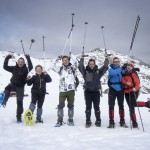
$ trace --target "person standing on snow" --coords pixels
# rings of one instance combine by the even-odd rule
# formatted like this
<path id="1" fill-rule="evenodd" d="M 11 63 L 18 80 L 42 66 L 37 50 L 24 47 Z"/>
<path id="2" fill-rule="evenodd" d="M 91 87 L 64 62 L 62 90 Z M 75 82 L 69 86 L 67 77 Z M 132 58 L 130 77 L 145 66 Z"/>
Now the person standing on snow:
<path id="1" fill-rule="evenodd" d="M 108 72 L 109 72 L 108 75 L 108 82 L 109 90 L 108 97 L 109 113 L 109 124 L 108 128 L 114 128 L 115 124 L 114 119 L 114 111 L 115 101 L 117 97 L 119 109 L 120 122 L 119 122 L 121 127 L 124 126 L 126 126 L 124 116 L 125 118 L 124 105 L 124 92 L 122 88 L 122 74 L 124 71 L 122 67 L 120 67 L 120 61 L 118 57 L 114 57 L 113 60 L 113 64 L 110 65 L 110 68 Z"/>
<path id="2" fill-rule="evenodd" d="M 32 98 L 31 103 L 29 107 L 29 108 L 32 112 L 33 113 L 35 109 L 36 105 L 37 102 L 37 112 L 36 123 L 43 123 L 43 121 L 41 117 L 42 115 L 43 110 L 42 107 L 44 102 L 45 96 L 46 93 L 47 95 L 46 88 L 46 83 L 48 83 L 52 81 L 51 77 L 46 73 L 48 72 L 43 71 L 43 67 L 41 65 L 37 65 L 35 68 L 36 75 L 32 76 L 32 78 L 29 76 L 27 79 L 27 85 L 29 86 L 33 85 L 31 90 L 32 96 L 31 96 Z"/>
<path id="3" fill-rule="evenodd" d="M 91 114 L 92 102 L 94 106 L 96 120 L 95 125 L 99 127 L 101 126 L 100 108 L 99 106 L 100 104 L 100 93 L 101 85 L 100 81 L 101 77 L 105 74 L 108 69 L 109 60 L 108 59 L 106 55 L 105 59 L 104 64 L 99 70 L 94 59 L 90 59 L 87 66 L 85 68 L 84 63 L 84 54 L 82 54 L 79 64 L 78 69 L 79 67 L 79 70 L 83 76 L 84 80 L 84 92 L 86 107 L 86 112 L 85 110 L 86 118 L 86 127 L 90 127 L 92 123 L 91 120 Z"/>
<path id="4" fill-rule="evenodd" d="M 8 66 L 9 59 L 13 56 L 12 55 L 8 55 L 5 59 L 3 67 L 5 70 L 13 74 L 10 80 L 10 84 L 8 84 L 5 88 L 4 92 L 5 94 L 5 98 L 2 105 L 4 106 L 2 107 L 6 107 L 6 104 L 10 96 L 10 92 L 13 90 L 14 91 L 16 91 L 17 101 L 17 113 L 16 118 L 17 116 L 17 123 L 22 122 L 23 105 L 24 89 L 24 87 L 26 83 L 26 79 L 28 74 L 33 68 L 33 66 L 29 55 L 26 54 L 25 56 L 27 60 L 28 64 L 28 69 L 25 63 L 25 61 L 23 57 L 19 58 L 15 66 Z"/>
<path id="5" fill-rule="evenodd" d="M 132 123 L 132 127 L 134 128 L 138 128 L 138 124 L 136 119 L 135 108 L 136 107 L 146 107 L 150 108 L 150 101 L 145 102 L 139 101 L 137 101 L 139 94 L 140 86 L 140 82 L 139 78 L 137 74 L 134 70 L 134 63 L 133 61 L 129 61 L 127 64 L 127 66 L 123 75 L 122 80 L 123 88 L 125 93 L 125 97 L 128 105 L 129 107 L 130 112 L 130 116 Z"/>
<path id="6" fill-rule="evenodd" d="M 63 123 L 64 111 L 63 109 L 65 105 L 65 101 L 67 98 L 68 106 L 67 104 L 68 110 L 68 125 L 74 126 L 74 119 L 73 121 L 74 113 L 74 102 L 75 92 L 78 82 L 76 73 L 77 67 L 77 62 L 71 53 L 70 57 L 68 56 L 63 56 L 62 59 L 62 64 L 61 66 L 57 66 L 58 61 L 60 58 L 55 61 L 53 70 L 59 74 L 60 75 L 59 94 L 59 101 L 57 115 L 58 117 L 56 126 L 61 126 Z M 71 65 L 70 60 L 74 61 L 73 62 Z"/>

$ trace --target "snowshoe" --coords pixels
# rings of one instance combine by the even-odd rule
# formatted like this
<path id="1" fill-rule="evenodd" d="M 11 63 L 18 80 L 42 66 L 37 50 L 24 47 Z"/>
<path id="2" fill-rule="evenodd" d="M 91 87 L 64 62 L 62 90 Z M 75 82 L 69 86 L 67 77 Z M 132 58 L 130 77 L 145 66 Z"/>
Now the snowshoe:
<path id="1" fill-rule="evenodd" d="M 95 124 L 96 127 L 101 127 L 101 121 L 96 121 Z"/>
<path id="2" fill-rule="evenodd" d="M 33 114 L 31 110 L 29 109 L 27 109 L 24 115 L 24 119 L 25 119 L 26 126 L 33 126 Z"/>
<path id="3" fill-rule="evenodd" d="M 4 106 L 5 93 L 0 93 L 0 108 L 2 104 Z"/>
<path id="4" fill-rule="evenodd" d="M 86 121 L 85 127 L 88 128 L 90 128 L 92 124 L 92 122 L 90 121 Z"/>
<path id="5" fill-rule="evenodd" d="M 68 124 L 70 126 L 74 126 L 74 122 L 73 119 L 68 119 L 67 125 Z"/>
<path id="6" fill-rule="evenodd" d="M 64 124 L 62 123 L 66 124 L 63 122 L 63 118 L 59 117 L 57 121 L 57 125 L 56 123 L 55 127 L 60 127 Z"/>

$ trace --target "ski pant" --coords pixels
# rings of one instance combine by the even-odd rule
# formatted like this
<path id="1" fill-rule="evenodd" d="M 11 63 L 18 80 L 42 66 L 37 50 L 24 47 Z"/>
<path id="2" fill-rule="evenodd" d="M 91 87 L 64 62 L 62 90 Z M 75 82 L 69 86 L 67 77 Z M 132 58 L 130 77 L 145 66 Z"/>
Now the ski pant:
<path id="1" fill-rule="evenodd" d="M 123 89 L 122 91 L 117 91 L 114 89 L 110 87 L 109 89 L 108 98 L 109 112 L 109 116 L 110 122 L 112 121 L 113 123 L 114 119 L 114 110 L 115 102 L 116 98 L 117 98 L 119 109 L 120 121 L 124 121 L 124 114 L 125 116 L 124 111 L 124 93 Z"/>
<path id="2" fill-rule="evenodd" d="M 86 112 L 85 110 L 86 117 L 86 121 L 90 121 L 91 116 L 91 112 L 92 104 L 92 102 L 94 106 L 95 116 L 97 121 L 98 121 L 102 120 L 100 118 L 100 106 L 99 108 L 100 102 L 100 92 L 99 91 L 93 92 L 89 91 L 85 91 L 84 93 L 86 108 Z"/>
<path id="3" fill-rule="evenodd" d="M 10 96 L 10 92 L 13 91 L 17 92 L 16 93 L 17 101 L 17 112 L 15 113 L 17 113 L 16 117 L 20 119 L 23 112 L 23 103 L 24 91 L 24 87 L 17 87 L 10 83 L 11 84 L 9 84 L 6 86 L 4 91 L 5 95 L 5 99 L 7 102 Z"/>
<path id="4" fill-rule="evenodd" d="M 69 91 L 67 92 L 60 92 L 59 95 L 59 99 L 58 110 L 57 114 L 58 118 L 61 118 L 61 120 L 64 116 L 63 108 L 65 107 L 65 102 L 67 99 L 68 105 L 67 104 L 68 110 L 68 115 L 69 119 L 73 119 L 74 115 L 74 101 L 75 91 Z"/>
<path id="5" fill-rule="evenodd" d="M 45 94 L 33 93 L 32 92 L 32 97 L 31 104 L 30 104 L 29 108 L 33 113 L 34 111 L 37 103 L 37 119 L 41 120 L 42 113 L 43 111 L 42 107 L 45 99 Z"/>

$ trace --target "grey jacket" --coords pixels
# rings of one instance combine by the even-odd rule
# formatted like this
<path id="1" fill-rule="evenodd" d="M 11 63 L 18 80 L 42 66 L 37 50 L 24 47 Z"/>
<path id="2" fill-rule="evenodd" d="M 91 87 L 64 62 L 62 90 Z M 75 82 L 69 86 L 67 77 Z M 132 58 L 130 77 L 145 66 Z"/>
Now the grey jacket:
<path id="1" fill-rule="evenodd" d="M 100 81 L 101 77 L 105 74 L 108 69 L 109 60 L 107 59 L 105 59 L 104 64 L 99 70 L 97 64 L 94 69 L 90 69 L 90 67 L 88 66 L 85 67 L 84 64 L 84 58 L 81 58 L 79 64 L 78 69 L 79 67 L 79 70 L 83 76 L 85 82 L 84 83 L 84 87 L 86 91 L 88 91 L 95 92 L 100 90 L 101 86 Z"/>

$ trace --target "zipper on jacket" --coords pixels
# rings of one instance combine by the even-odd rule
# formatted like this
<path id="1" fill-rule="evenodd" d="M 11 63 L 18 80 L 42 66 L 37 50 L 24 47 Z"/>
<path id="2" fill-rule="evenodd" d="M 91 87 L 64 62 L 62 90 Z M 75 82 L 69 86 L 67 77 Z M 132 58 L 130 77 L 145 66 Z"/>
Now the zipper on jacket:
<path id="1" fill-rule="evenodd" d="M 41 90 L 41 79 L 39 74 L 40 84 L 39 90 L 40 88 Z"/>

